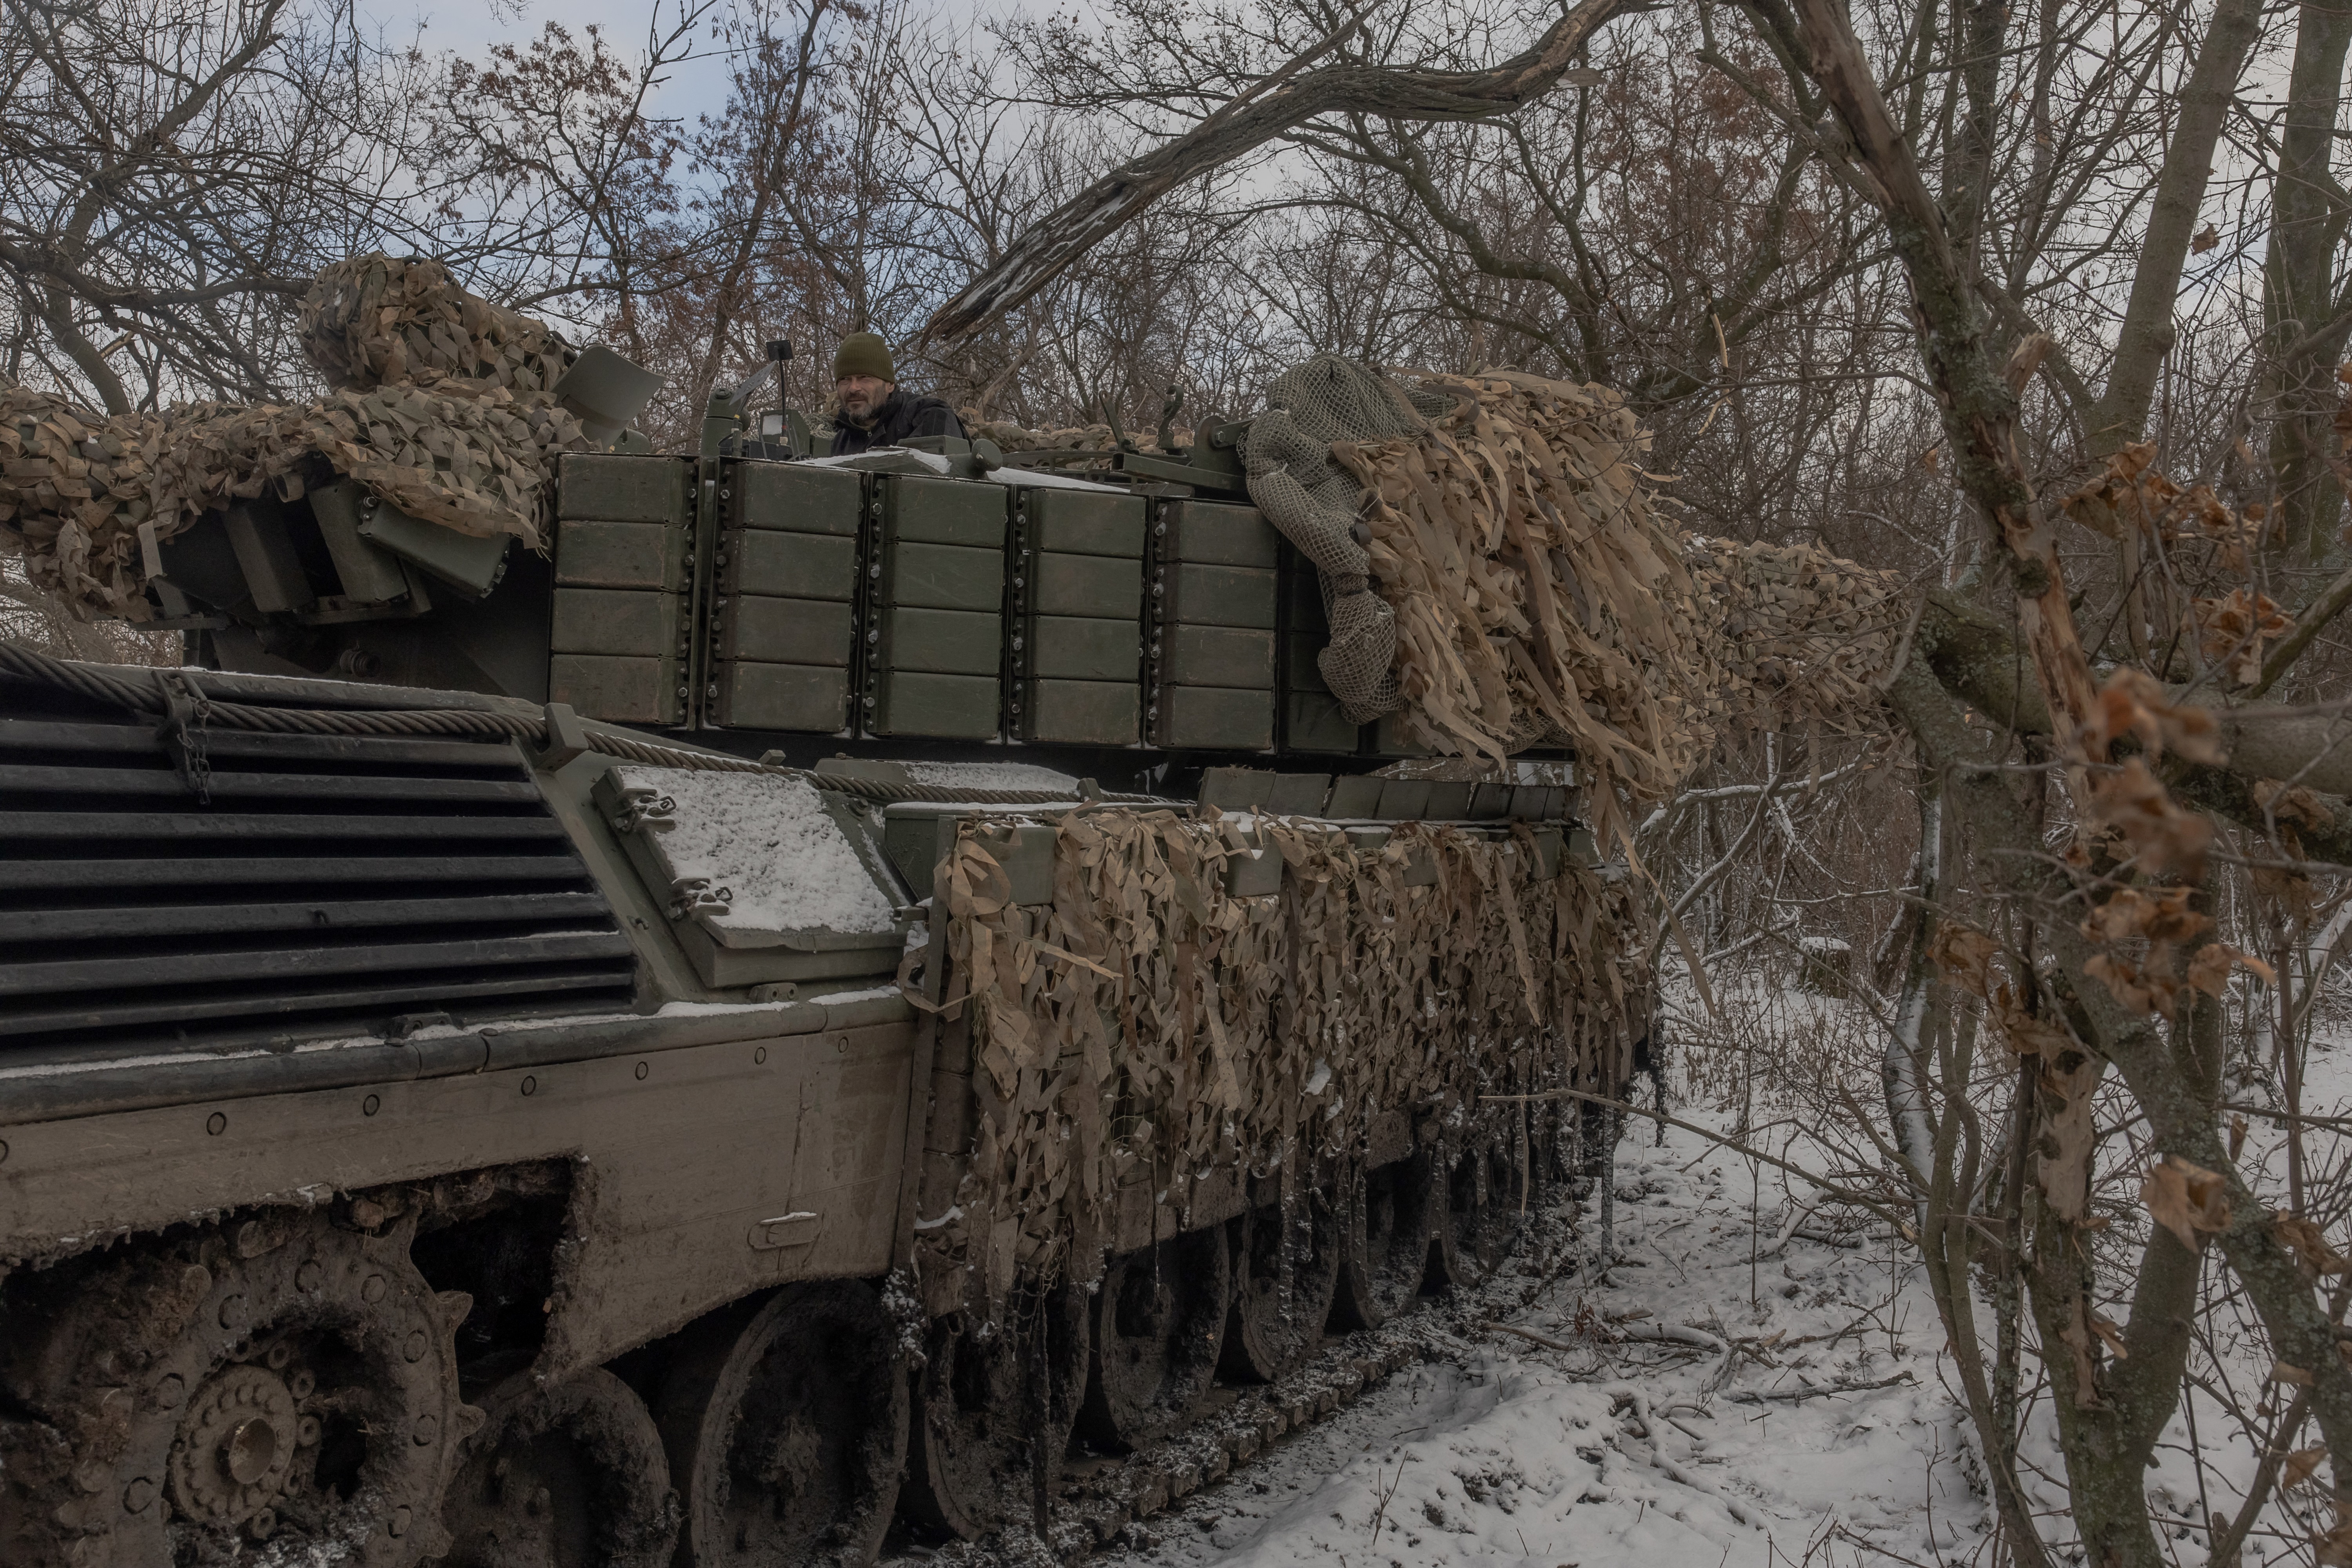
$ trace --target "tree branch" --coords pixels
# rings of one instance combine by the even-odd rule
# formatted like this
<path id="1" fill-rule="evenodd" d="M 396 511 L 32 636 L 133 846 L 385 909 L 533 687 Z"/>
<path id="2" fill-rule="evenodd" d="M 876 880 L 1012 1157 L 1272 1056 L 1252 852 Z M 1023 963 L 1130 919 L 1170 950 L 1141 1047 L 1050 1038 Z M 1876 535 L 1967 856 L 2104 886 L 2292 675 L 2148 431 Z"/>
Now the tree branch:
<path id="1" fill-rule="evenodd" d="M 971 333 L 1032 298 L 1096 245 L 1179 184 L 1233 163 L 1290 130 L 1328 112 L 1358 112 L 1403 121 L 1472 121 L 1511 112 L 1548 92 L 1560 79 L 1599 26 L 1633 6 L 1633 0 L 1581 0 L 1527 51 L 1485 71 L 1463 72 L 1339 64 L 1291 76 L 1353 29 L 1354 22 L 1323 39 L 1269 78 L 1281 85 L 1240 95 L 1192 128 L 1098 179 L 1012 242 L 1003 254 L 929 317 L 918 342 L 941 345 Z"/>

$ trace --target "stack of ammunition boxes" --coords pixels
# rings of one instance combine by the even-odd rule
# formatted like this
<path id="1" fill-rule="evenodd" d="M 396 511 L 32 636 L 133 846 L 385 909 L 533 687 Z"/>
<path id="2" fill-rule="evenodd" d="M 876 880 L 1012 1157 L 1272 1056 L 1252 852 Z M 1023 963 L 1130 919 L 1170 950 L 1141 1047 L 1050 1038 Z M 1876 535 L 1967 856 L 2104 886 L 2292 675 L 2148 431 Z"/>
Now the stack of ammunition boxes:
<path id="1" fill-rule="evenodd" d="M 702 468 L 703 506 L 692 505 L 696 466 L 683 458 L 574 453 L 562 465 L 551 696 L 600 720 L 767 731 L 1212 751 L 1396 754 L 1409 751 L 1393 727 L 1348 723 L 1316 666 L 1329 632 L 1315 570 L 1250 506 L 1195 498 L 728 457 Z"/>
<path id="2" fill-rule="evenodd" d="M 1161 747 L 1263 750 L 1274 745 L 1276 627 L 1278 621 L 1277 535 L 1254 508 L 1188 499 L 1159 500 L 1151 534 L 1147 721 L 1151 741 Z"/>
<path id="3" fill-rule="evenodd" d="M 839 731 L 847 724 L 865 491 L 861 475 L 838 469 L 755 461 L 729 468 L 713 567 L 717 588 L 709 619 L 713 721 L 725 727 Z"/>
<path id="4" fill-rule="evenodd" d="M 880 524 L 866 584 L 868 615 L 862 701 L 865 725 L 872 734 L 993 739 L 999 734 L 1007 491 L 994 485 L 899 474 L 876 475 L 870 511 Z"/>
<path id="5" fill-rule="evenodd" d="M 549 696 L 586 714 L 624 722 L 673 725 L 686 721 L 693 535 L 688 519 L 688 466 L 675 458 L 572 453 L 561 464 Z"/>
<path id="6" fill-rule="evenodd" d="M 1008 704 L 1013 731 L 1024 742 L 1131 745 L 1139 734 L 1142 581 L 1147 502 L 1139 497 L 1041 487 L 1013 491 L 1014 569 L 1011 586 L 1013 686 Z"/>

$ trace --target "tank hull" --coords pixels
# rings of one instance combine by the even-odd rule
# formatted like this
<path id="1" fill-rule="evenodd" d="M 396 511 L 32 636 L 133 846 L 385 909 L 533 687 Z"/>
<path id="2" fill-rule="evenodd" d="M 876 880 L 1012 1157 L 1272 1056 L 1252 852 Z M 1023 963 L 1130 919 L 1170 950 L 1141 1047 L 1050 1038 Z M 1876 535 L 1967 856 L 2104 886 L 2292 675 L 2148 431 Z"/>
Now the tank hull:
<path id="1" fill-rule="evenodd" d="M 510 703 L 254 678 L 151 703 L 146 673 L 103 682 L 0 679 L 0 789 L 15 847 L 0 861 L 19 906 L 0 971 L 0 1559 L 30 1565 L 208 1563 L 289 1539 L 387 1564 L 477 1562 L 551 1530 L 603 1563 L 860 1562 L 894 1529 L 921 1539 L 1029 1526 L 1066 1452 L 1149 1450 L 1213 1405 L 1212 1383 L 1286 1377 L 1323 1339 L 1490 1268 L 1512 1205 L 1564 1172 L 1568 1100 L 1537 1085 L 1570 993 L 1444 933 L 1478 904 L 1461 878 L 1506 872 L 1529 910 L 1573 911 L 1583 881 L 1538 788 L 1522 819 L 1440 825 L 1265 816 L 1273 775 L 1213 781 L 1259 801 L 1256 814 L 1052 798 L 928 799 L 957 789 L 758 765 Z M 1145 865 L 1172 854 L 1192 868 L 1119 895 L 1166 931 L 1120 952 L 1064 927 L 1112 897 L 1106 830 Z M 1332 931 L 1361 942 L 1413 910 L 1420 945 L 1302 1012 L 1297 978 Z M 1541 1084 L 1615 1094 L 1632 1055 L 1586 1044 Z M 1537 949 L 1559 973 L 1575 921 L 1546 914 Z M 1087 1015 L 1112 1055 L 1035 1033 Z M 1340 1050 L 1382 1017 L 1398 1047 Z M 1070 964 L 1058 991 L 1022 977 Z"/>

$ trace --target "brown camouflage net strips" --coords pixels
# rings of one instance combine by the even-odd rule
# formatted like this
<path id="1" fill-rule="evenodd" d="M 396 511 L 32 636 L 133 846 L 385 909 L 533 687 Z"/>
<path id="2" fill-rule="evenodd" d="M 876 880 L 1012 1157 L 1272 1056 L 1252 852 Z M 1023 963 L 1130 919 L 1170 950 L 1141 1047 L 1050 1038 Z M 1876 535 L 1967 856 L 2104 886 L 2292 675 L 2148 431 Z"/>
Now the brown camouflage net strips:
<path id="1" fill-rule="evenodd" d="M 1402 823 L 1383 847 L 1355 847 L 1339 829 L 1303 820 L 1260 819 L 1262 839 L 1286 863 L 1281 893 L 1235 898 L 1225 893 L 1225 861 L 1249 850 L 1238 826 L 1166 813 L 1101 807 L 1064 817 L 1056 839 L 1052 903 L 1013 904 L 1008 879 L 968 820 L 939 882 L 955 982 L 946 1002 L 949 1035 L 966 1042 L 980 1114 L 970 1165 L 945 1220 L 920 1232 L 927 1268 L 970 1266 L 997 1300 L 1019 1279 L 1091 1270 L 1085 1249 L 1107 1243 L 1122 1194 L 1183 1212 L 1198 1182 L 1237 1166 L 1256 1179 L 1361 1152 L 1374 1114 L 1465 1112 L 1482 1095 L 1622 1084 L 1647 994 L 1642 904 L 1613 879 L 1559 857 L 1558 874 L 1544 878 L 1535 834 L 1522 826 L 1497 842 L 1440 825 Z"/>
<path id="2" fill-rule="evenodd" d="M 336 390 L 316 402 L 289 405 L 187 404 L 159 413 L 111 417 L 21 386 L 0 390 L 0 551 L 23 553 L 33 584 L 59 593 L 79 616 L 151 619 L 139 528 L 151 521 L 158 542 L 184 530 L 205 512 L 268 494 L 290 501 L 345 474 L 402 511 L 475 535 L 514 534 L 534 549 L 545 547 L 549 479 L 558 454 L 588 446 L 577 420 L 542 389 L 571 353 L 547 328 L 492 307 L 459 289 L 437 263 L 368 257 L 328 268 L 301 308 L 305 347 Z"/>
<path id="3" fill-rule="evenodd" d="M 1454 403 L 1417 432 L 1333 444 L 1333 458 L 1361 482 L 1374 584 L 1394 611 L 1405 727 L 1417 741 L 1448 753 L 1503 758 L 1529 745 L 1570 745 L 1596 779 L 1647 802 L 1670 795 L 1706 757 L 1727 722 L 1859 726 L 1875 702 L 1874 679 L 1893 658 L 1908 608 L 1899 574 L 1858 567 L 1811 544 L 1781 546 L 1695 539 L 1675 526 L 1643 465 L 1651 440 L 1614 391 L 1490 369 L 1467 377 L 1415 372 L 1408 379 L 1419 405 L 1442 393 Z"/>
<path id="4" fill-rule="evenodd" d="M 569 344 L 546 323 L 492 304 L 457 286 L 442 264 L 421 258 L 394 259 L 377 253 L 333 264 L 320 272 L 298 313 L 305 352 L 332 386 L 359 388 L 457 378 L 520 394 L 550 392 L 576 355 Z"/>

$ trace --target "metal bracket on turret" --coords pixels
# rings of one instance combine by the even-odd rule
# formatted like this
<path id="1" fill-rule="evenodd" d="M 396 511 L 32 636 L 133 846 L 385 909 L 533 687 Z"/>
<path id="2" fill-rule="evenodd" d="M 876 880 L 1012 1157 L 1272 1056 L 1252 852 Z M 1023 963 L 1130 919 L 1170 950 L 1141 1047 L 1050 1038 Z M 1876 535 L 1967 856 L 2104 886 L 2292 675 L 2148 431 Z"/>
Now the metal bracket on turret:
<path id="1" fill-rule="evenodd" d="M 538 771 L 554 772 L 592 749 L 586 731 L 574 710 L 568 704 L 551 702 L 544 706 L 546 738 L 542 746 L 524 748 L 530 765 Z"/>

